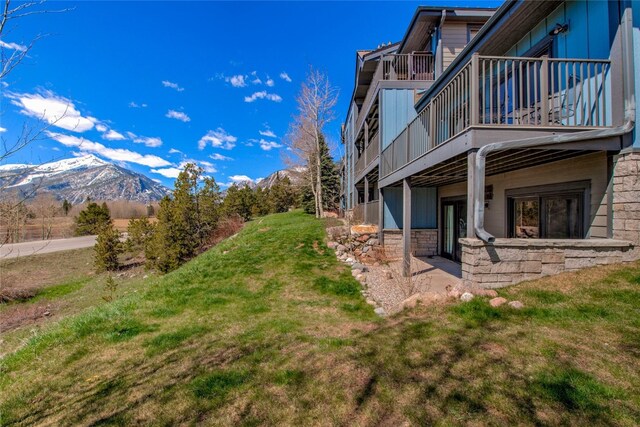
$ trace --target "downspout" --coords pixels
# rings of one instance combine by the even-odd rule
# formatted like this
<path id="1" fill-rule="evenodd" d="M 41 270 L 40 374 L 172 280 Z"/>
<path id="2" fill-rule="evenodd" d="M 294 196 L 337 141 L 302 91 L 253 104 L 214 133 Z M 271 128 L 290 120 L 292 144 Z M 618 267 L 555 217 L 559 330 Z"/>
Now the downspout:
<path id="1" fill-rule="evenodd" d="M 495 242 L 495 237 L 484 229 L 484 197 L 486 157 L 491 152 L 510 149 L 537 148 L 546 148 L 551 145 L 619 136 L 625 135 L 634 129 L 636 112 L 633 77 L 634 73 L 633 66 L 633 54 L 631 10 L 627 7 L 620 22 L 623 29 L 622 39 L 623 85 L 625 108 L 625 121 L 623 125 L 612 128 L 579 132 L 571 134 L 554 135 L 492 143 L 481 147 L 477 152 L 475 165 L 476 169 L 476 178 L 474 182 L 474 223 L 475 233 L 478 238 L 487 243 Z"/>
<path id="2" fill-rule="evenodd" d="M 442 10 L 441 19 L 437 30 L 438 32 L 438 41 L 436 55 L 437 53 L 437 72 L 438 77 L 442 74 L 444 69 L 443 52 L 444 47 L 443 46 L 443 27 L 447 13 L 447 9 Z"/>

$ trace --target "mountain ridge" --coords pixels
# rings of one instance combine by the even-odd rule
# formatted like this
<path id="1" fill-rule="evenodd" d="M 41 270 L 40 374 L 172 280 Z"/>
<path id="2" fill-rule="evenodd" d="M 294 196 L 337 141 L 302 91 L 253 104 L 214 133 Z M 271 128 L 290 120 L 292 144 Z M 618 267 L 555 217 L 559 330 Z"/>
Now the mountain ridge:
<path id="1" fill-rule="evenodd" d="M 147 203 L 158 201 L 170 193 L 169 189 L 144 175 L 106 161 L 91 154 L 77 157 L 50 162 L 39 165 L 21 164 L 8 164 L 0 166 L 0 188 L 4 191 L 14 191 L 23 196 L 35 194 L 48 193 L 60 200 L 66 199 L 74 204 L 81 203 L 89 197 L 94 200 L 126 200 Z"/>

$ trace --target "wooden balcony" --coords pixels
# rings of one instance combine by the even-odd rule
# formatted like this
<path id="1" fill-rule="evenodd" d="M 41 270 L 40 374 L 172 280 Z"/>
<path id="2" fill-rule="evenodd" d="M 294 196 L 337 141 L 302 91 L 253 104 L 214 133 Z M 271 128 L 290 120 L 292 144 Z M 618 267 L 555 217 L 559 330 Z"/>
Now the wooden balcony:
<path id="1" fill-rule="evenodd" d="M 358 182 L 363 172 L 368 171 L 369 167 L 372 163 L 378 159 L 379 153 L 379 134 L 380 133 L 376 132 L 369 142 L 368 146 L 366 147 L 361 155 L 356 162 L 355 167 L 355 178 Z"/>
<path id="2" fill-rule="evenodd" d="M 430 102 L 381 154 L 381 178 L 388 176 L 438 147 L 455 139 L 471 129 L 494 129 L 569 131 L 612 126 L 610 60 L 503 57 L 475 56 L 437 93 L 431 97 Z"/>
<path id="3" fill-rule="evenodd" d="M 431 81 L 435 80 L 435 63 L 434 56 L 430 53 L 413 53 L 411 54 L 392 54 L 383 56 L 379 67 L 381 70 L 383 80 L 393 80 L 400 81 L 404 80 L 419 81 Z"/>

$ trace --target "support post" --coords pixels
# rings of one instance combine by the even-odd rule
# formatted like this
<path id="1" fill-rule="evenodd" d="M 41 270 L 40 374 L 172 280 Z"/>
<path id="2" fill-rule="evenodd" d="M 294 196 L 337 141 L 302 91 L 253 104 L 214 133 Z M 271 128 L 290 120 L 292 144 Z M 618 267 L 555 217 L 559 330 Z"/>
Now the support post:
<path id="1" fill-rule="evenodd" d="M 466 237 L 475 238 L 475 220 L 474 216 L 475 194 L 475 189 L 474 184 L 477 177 L 476 164 L 476 151 L 470 151 L 467 155 L 467 184 L 466 229 Z"/>
<path id="2" fill-rule="evenodd" d="M 403 271 L 402 273 L 404 277 L 410 277 L 411 273 L 411 223 L 412 225 L 411 216 L 411 177 L 403 178 Z"/>
<path id="3" fill-rule="evenodd" d="M 369 181 L 367 175 L 365 175 L 364 180 L 364 222 L 365 224 L 369 224 L 369 211 L 368 213 L 369 208 L 368 204 L 369 198 Z"/>
<path id="4" fill-rule="evenodd" d="M 540 105 L 541 125 L 545 126 L 549 124 L 549 100 L 548 96 L 549 90 L 549 64 L 547 55 L 542 55 L 542 63 L 540 71 Z M 568 87 L 566 90 L 569 91 Z"/>
<path id="5" fill-rule="evenodd" d="M 379 195 L 379 199 L 378 210 L 379 208 L 378 235 L 379 245 L 382 246 L 384 245 L 384 195 L 383 188 L 378 188 Z"/>
<path id="6" fill-rule="evenodd" d="M 480 97 L 479 82 L 479 57 L 478 53 L 473 53 L 471 61 L 470 84 L 470 110 L 471 108 L 470 121 L 472 126 L 479 124 L 479 118 L 480 108 L 479 101 Z"/>

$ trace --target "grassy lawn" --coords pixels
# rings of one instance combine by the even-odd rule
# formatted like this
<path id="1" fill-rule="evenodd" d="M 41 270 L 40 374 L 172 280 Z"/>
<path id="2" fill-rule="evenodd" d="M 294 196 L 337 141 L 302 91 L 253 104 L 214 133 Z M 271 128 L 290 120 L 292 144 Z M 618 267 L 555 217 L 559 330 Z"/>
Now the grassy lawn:
<path id="1" fill-rule="evenodd" d="M 3 424 L 167 424 L 258 425 L 262 424 L 313 425 L 494 424 L 638 425 L 640 415 L 640 266 L 608 267 L 531 282 L 502 291 L 503 296 L 524 301 L 526 308 L 518 311 L 508 307 L 490 308 L 485 299 L 413 310 L 387 319 L 378 319 L 360 295 L 358 284 L 325 246 L 323 224 L 300 212 L 269 216 L 249 223 L 237 237 L 227 240 L 175 272 L 149 281 L 147 292 L 137 292 L 63 320 L 31 338 L 27 345 L 2 360 L 0 403 Z"/>

